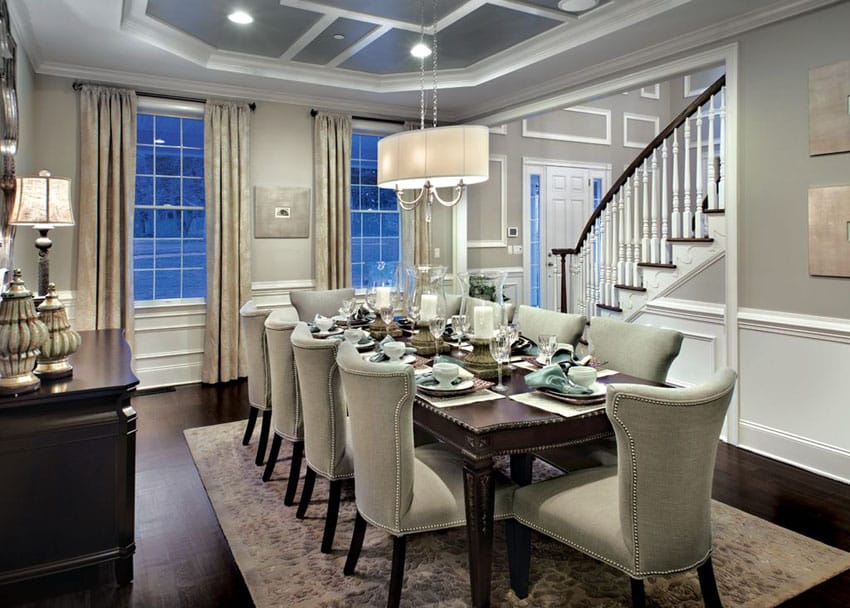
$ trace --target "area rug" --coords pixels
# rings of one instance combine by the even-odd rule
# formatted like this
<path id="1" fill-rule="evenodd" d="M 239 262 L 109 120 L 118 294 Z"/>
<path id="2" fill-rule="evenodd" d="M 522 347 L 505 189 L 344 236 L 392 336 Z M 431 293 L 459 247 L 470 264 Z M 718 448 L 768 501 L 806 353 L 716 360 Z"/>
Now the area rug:
<path id="1" fill-rule="evenodd" d="M 262 468 L 254 464 L 256 444 L 241 446 L 245 421 L 185 430 L 189 447 L 222 529 L 257 607 L 376 607 L 385 605 L 390 569 L 392 539 L 384 532 L 369 525 L 355 577 L 341 575 L 354 520 L 353 484 L 344 488 L 333 554 L 322 554 L 319 550 L 323 529 L 328 483 L 319 477 L 305 521 L 295 519 L 295 507 L 283 506 L 290 444 L 284 440 L 275 474 L 267 484 L 261 481 Z M 850 554 L 774 525 L 719 502 L 713 502 L 714 564 L 720 594 L 726 606 L 763 607 L 776 605 L 849 568 Z M 530 595 L 521 601 L 510 590 L 503 527 L 499 524 L 494 545 L 492 596 L 493 606 L 528 607 L 599 607 L 630 606 L 629 578 L 619 572 L 543 536 L 534 534 Z M 402 606 L 453 608 L 470 605 L 465 531 L 461 529 L 415 535 L 408 542 Z M 695 572 L 646 580 L 647 605 L 679 608 L 702 607 L 702 598 Z M 544 465 L 535 464 L 535 478 L 551 475 Z"/>

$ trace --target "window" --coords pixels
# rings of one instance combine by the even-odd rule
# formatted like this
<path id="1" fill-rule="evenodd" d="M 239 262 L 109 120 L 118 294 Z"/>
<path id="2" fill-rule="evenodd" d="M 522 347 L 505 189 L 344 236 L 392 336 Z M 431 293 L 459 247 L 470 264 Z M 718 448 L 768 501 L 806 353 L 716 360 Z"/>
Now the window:
<path id="1" fill-rule="evenodd" d="M 379 266 L 394 270 L 400 258 L 400 213 L 395 194 L 392 190 L 377 188 L 377 142 L 382 136 L 355 132 L 352 137 L 351 195 L 350 204 L 351 213 L 352 283 L 353 288 L 366 288 L 377 278 L 373 275 Z"/>
<path id="2" fill-rule="evenodd" d="M 172 299 L 204 298 L 206 285 L 205 192 L 204 183 L 203 120 L 165 114 L 139 113 L 137 117 L 137 160 L 134 211 L 134 257 L 133 264 L 135 301 Z"/>

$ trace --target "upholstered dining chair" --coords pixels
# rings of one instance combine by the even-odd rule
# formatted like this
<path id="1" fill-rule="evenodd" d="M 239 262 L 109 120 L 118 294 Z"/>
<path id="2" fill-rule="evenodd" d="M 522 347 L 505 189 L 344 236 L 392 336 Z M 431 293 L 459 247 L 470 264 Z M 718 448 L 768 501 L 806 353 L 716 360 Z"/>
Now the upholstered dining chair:
<path id="1" fill-rule="evenodd" d="M 285 505 L 290 506 L 294 504 L 294 498 L 300 474 L 304 443 L 303 438 L 303 419 L 294 358 L 291 342 L 291 335 L 298 321 L 294 312 L 289 309 L 279 309 L 272 312 L 265 321 L 272 409 L 272 442 L 262 481 L 269 481 L 274 471 L 283 438 L 293 444 L 289 475 L 284 500 Z"/>
<path id="2" fill-rule="evenodd" d="M 584 331 L 587 321 L 584 315 L 565 313 L 523 305 L 519 305 L 515 315 L 515 321 L 519 323 L 521 333 L 535 342 L 540 334 L 551 334 L 556 336 L 557 342 L 570 344 L 576 346 Z"/>
<path id="3" fill-rule="evenodd" d="M 513 535 L 515 554 L 510 557 L 512 589 L 520 598 L 527 596 L 531 528 L 626 573 L 631 579 L 633 607 L 645 605 L 643 579 L 648 576 L 671 574 L 697 568 L 705 606 L 721 606 L 711 563 L 711 491 L 718 439 L 736 381 L 736 373 L 724 368 L 705 384 L 689 388 L 663 388 L 629 384 L 609 384 L 606 411 L 614 429 L 620 456 L 617 466 L 588 469 L 517 489 L 514 495 L 515 528 Z"/>
<path id="4" fill-rule="evenodd" d="M 312 321 L 317 314 L 330 317 L 339 314 L 339 309 L 343 300 L 354 298 L 356 291 L 352 288 L 342 288 L 344 289 L 324 290 L 290 291 L 290 301 L 297 312 L 300 320 L 308 322 Z"/>
<path id="5" fill-rule="evenodd" d="M 248 421 L 242 444 L 248 445 L 253 434 L 259 411 L 263 412 L 260 434 L 255 462 L 260 467 L 264 461 L 271 422 L 271 399 L 264 323 L 271 311 L 270 309 L 259 310 L 252 300 L 248 300 L 240 309 L 240 321 L 245 342 L 245 351 L 248 368 L 248 395 L 250 408 Z"/>
<path id="6" fill-rule="evenodd" d="M 350 413 L 356 492 L 357 515 L 344 573 L 353 576 L 362 546 L 367 522 L 388 532 L 393 536 L 393 553 L 387 607 L 399 605 L 403 580 L 407 537 L 412 534 L 466 525 L 462 459 L 442 445 L 434 443 L 414 447 L 413 430 L 413 405 L 415 394 L 414 370 L 411 366 L 400 364 L 376 364 L 363 360 L 352 345 L 345 343 L 340 346 L 337 358 Z M 510 518 L 513 483 L 501 476 L 496 476 L 495 519 Z"/>
<path id="7" fill-rule="evenodd" d="M 325 526 L 321 547 L 323 553 L 331 553 L 338 516 L 342 481 L 354 477 L 353 454 L 350 444 L 349 422 L 346 400 L 343 393 L 335 356 L 341 341 L 335 340 L 320 340 L 313 338 L 304 321 L 297 324 L 291 335 L 291 342 L 294 354 L 303 415 L 304 448 L 307 468 L 296 517 L 300 519 L 304 518 L 311 499 L 317 474 L 329 480 L 330 486 Z"/>

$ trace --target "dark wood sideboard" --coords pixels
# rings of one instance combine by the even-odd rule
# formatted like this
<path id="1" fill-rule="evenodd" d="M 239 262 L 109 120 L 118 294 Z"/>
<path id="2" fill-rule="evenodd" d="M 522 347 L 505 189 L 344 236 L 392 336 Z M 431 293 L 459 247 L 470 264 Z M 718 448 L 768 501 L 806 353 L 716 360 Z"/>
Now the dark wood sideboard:
<path id="1" fill-rule="evenodd" d="M 131 370 L 131 352 L 121 330 L 81 331 L 82 347 L 72 357 L 73 377 L 53 382 L 43 382 L 40 390 L 12 397 L 0 397 L 0 584 L 106 562 L 113 561 L 118 584 L 129 583 L 133 577 L 136 414 L 129 401 L 138 380 Z"/>

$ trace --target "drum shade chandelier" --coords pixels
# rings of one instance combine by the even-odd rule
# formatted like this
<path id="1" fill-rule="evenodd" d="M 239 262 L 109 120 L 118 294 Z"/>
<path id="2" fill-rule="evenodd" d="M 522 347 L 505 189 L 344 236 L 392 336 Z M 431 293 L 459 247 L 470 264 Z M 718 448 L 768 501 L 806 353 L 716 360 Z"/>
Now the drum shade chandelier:
<path id="1" fill-rule="evenodd" d="M 420 48 L 425 45 L 424 26 L 424 4 L 423 0 L 419 43 L 414 48 L 419 48 L 420 66 L 420 129 L 399 132 L 378 141 L 378 186 L 395 190 L 400 208 L 411 211 L 422 203 L 426 203 L 426 221 L 430 221 L 430 210 L 434 200 L 449 208 L 461 200 L 466 186 L 486 181 L 489 176 L 489 131 L 488 127 L 471 125 L 437 126 L 437 57 L 436 0 L 434 4 L 432 45 L 433 75 L 432 109 L 433 125 L 429 128 L 425 127 L 426 108 L 425 97 L 425 58 Z M 445 200 L 437 193 L 437 188 L 453 188 L 453 197 Z M 404 190 L 413 190 L 413 199 L 404 198 Z"/>

